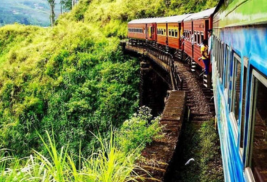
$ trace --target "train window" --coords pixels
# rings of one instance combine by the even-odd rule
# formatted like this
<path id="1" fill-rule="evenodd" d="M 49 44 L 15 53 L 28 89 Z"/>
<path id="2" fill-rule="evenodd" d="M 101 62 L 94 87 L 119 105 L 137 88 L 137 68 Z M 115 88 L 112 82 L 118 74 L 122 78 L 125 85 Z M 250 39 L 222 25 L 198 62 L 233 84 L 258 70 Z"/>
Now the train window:
<path id="1" fill-rule="evenodd" d="M 174 30 L 172 28 L 172 35 L 174 38 Z"/>
<path id="2" fill-rule="evenodd" d="M 221 64 L 220 62 L 221 67 L 220 71 L 221 75 L 221 79 L 223 79 L 224 64 L 224 50 L 225 52 L 224 48 L 224 44 L 222 42 L 221 44 L 221 56 L 220 60 Z"/>
<path id="3" fill-rule="evenodd" d="M 250 105 L 249 119 L 250 123 L 249 124 L 250 128 L 249 129 L 250 135 L 249 142 L 250 146 L 248 150 L 249 157 L 246 165 L 251 168 L 253 174 L 256 181 L 266 181 L 267 177 L 267 152 L 266 154 L 267 146 L 267 114 L 266 110 L 267 106 L 267 78 L 255 70 L 252 70 L 252 79 Z"/>
<path id="4" fill-rule="evenodd" d="M 225 72 L 224 81 L 224 85 L 226 89 L 229 88 L 229 70 L 230 56 L 231 56 L 230 51 L 230 49 L 227 45 L 226 52 L 225 67 Z"/>
<path id="5" fill-rule="evenodd" d="M 171 30 L 169 28 L 169 36 L 171 36 Z"/>
<path id="6" fill-rule="evenodd" d="M 204 38 L 203 32 L 201 32 L 200 39 L 200 44 L 203 42 Z"/>
<path id="7" fill-rule="evenodd" d="M 218 54 L 219 54 L 219 43 L 218 43 L 218 39 L 216 39 L 216 55 L 215 55 L 215 58 L 217 63 L 217 71 L 218 71 L 218 73 L 219 73 L 219 61 L 218 61 Z M 219 75 L 219 74 L 218 75 Z"/>
<path id="8" fill-rule="evenodd" d="M 218 46 L 218 52 L 219 50 L 218 55 L 218 68 L 219 76 L 221 79 L 221 57 L 222 47 L 221 49 L 222 46 L 220 42 Z"/>
<path id="9" fill-rule="evenodd" d="M 218 59 L 219 49 L 219 43 L 217 38 L 216 40 L 216 58 L 215 58 L 217 62 L 217 70 L 219 74 L 219 63 Z"/>
<path id="10" fill-rule="evenodd" d="M 175 30 L 175 37 L 178 37 L 178 32 L 179 31 Z"/>
<path id="11" fill-rule="evenodd" d="M 233 112 L 235 117 L 236 122 L 238 121 L 239 117 L 239 108 L 240 96 L 240 92 L 241 70 L 241 61 L 240 57 L 236 54 L 234 54 L 234 58 L 233 63 L 234 63 L 233 76 L 233 87 L 232 94 L 232 103 L 231 112 Z"/>
<path id="12" fill-rule="evenodd" d="M 217 54 L 218 69 L 217 67 L 218 70 L 218 74 L 220 78 L 220 54 L 221 52 L 220 48 L 221 50 L 221 45 L 219 41 L 217 39 L 217 51 L 218 49 Z"/>
<path id="13" fill-rule="evenodd" d="M 194 42 L 197 43 L 197 32 L 194 32 Z"/>
<path id="14" fill-rule="evenodd" d="M 241 116 L 240 133 L 240 148 L 243 149 L 244 141 L 244 130 L 245 114 L 245 107 L 246 93 L 246 89 L 247 81 L 246 83 L 247 77 L 247 66 L 248 62 L 247 58 L 244 58 L 244 65 L 243 76 L 242 93 L 242 112 Z M 241 152 L 243 155 L 243 150 Z"/>
<path id="15" fill-rule="evenodd" d="M 229 52 L 229 64 L 228 79 L 228 104 L 230 112 L 231 110 L 231 106 L 232 106 L 231 102 L 232 98 L 233 82 L 234 70 L 233 72 L 234 66 L 234 62 L 232 60 L 233 56 L 232 49 L 231 51 L 230 47 L 227 48 Z"/>

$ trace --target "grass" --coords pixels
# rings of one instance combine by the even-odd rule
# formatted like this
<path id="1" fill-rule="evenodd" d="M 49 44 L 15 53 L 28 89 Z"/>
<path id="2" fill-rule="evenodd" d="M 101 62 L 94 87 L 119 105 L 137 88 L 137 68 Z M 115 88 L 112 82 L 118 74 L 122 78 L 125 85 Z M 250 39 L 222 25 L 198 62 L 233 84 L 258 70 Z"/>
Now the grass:
<path id="1" fill-rule="evenodd" d="M 49 181 L 66 182 L 70 181 L 79 182 L 83 181 L 94 182 L 100 181 L 107 182 L 116 182 L 135 181 L 136 176 L 134 172 L 135 166 L 134 162 L 138 155 L 139 154 L 134 152 L 125 154 L 119 149 L 118 144 L 113 141 L 113 136 L 108 143 L 102 138 L 97 137 L 102 147 L 87 158 L 84 158 L 81 153 L 77 156 L 70 154 L 67 147 L 61 147 L 58 151 L 54 140 L 50 136 L 47 131 L 47 138 L 50 143 L 46 143 L 42 137 L 41 138 L 49 154 L 47 157 L 36 151 L 29 157 L 21 159 L 16 159 L 9 157 L 1 156 L 0 181 L 10 182 L 29 181 L 44 182 Z M 76 163 L 76 157 L 79 161 L 79 164 Z M 11 163 L 7 166 L 12 166 L 7 168 L 6 163 Z"/>
<path id="2" fill-rule="evenodd" d="M 181 146 L 183 146 L 182 153 L 180 154 L 184 157 L 180 161 L 179 171 L 176 177 L 177 181 L 188 182 L 195 182 L 199 181 L 204 182 L 223 182 L 223 173 L 221 156 L 220 154 L 219 137 L 214 127 L 214 120 L 204 122 L 204 123 L 200 125 L 192 122 L 186 123 Z M 189 163 L 191 164 L 185 165 L 185 163 L 192 158 L 196 161 Z"/>
<path id="3" fill-rule="evenodd" d="M 111 130 L 109 139 L 103 137 L 99 134 L 97 135 L 93 134 L 99 143 L 100 147 L 95 150 L 89 157 L 83 156 L 82 150 L 80 149 L 78 154 L 74 154 L 69 151 L 68 144 L 61 147 L 58 147 L 54 138 L 46 131 L 46 137 L 39 136 L 46 150 L 47 156 L 33 149 L 33 154 L 28 157 L 20 159 L 14 158 L 5 150 L 0 150 L 0 181 L 11 182 L 27 181 L 38 182 L 46 182 L 50 181 L 65 182 L 71 181 L 76 182 L 86 181 L 91 182 L 118 182 L 135 181 L 140 178 L 134 171 L 136 169 L 143 170 L 135 165 L 135 160 L 139 158 L 141 150 L 151 141 L 153 137 L 157 137 L 159 130 L 158 119 L 154 120 L 151 120 L 150 109 L 142 107 L 139 112 L 126 122 L 123 124 L 126 125 L 119 130 Z M 137 130 L 148 134 L 140 136 Z M 132 140 L 128 140 L 128 135 L 132 136 Z M 135 127 L 135 131 L 128 130 Z"/>

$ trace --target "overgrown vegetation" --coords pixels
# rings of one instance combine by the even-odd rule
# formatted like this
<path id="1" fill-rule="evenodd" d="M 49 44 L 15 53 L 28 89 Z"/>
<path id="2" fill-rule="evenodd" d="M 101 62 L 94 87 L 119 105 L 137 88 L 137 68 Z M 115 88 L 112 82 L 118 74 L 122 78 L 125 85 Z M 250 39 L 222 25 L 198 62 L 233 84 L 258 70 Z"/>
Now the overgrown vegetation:
<path id="1" fill-rule="evenodd" d="M 177 181 L 188 182 L 193 182 L 197 181 L 206 182 L 223 182 L 223 169 L 219 166 L 221 166 L 221 159 L 219 143 L 219 139 L 217 131 L 215 129 L 213 120 L 204 123 L 200 125 L 196 123 L 186 123 L 184 136 L 182 146 L 183 146 L 182 153 L 183 158 L 180 162 L 179 176 L 177 176 Z M 191 158 L 195 159 L 187 165 L 184 164 Z"/>
<path id="2" fill-rule="evenodd" d="M 48 157 L 34 150 L 34 154 L 22 159 L 16 159 L 8 156 L 5 150 L 0 151 L 0 181 L 10 182 L 29 181 L 42 181 L 46 182 L 53 181 L 57 181 L 61 182 L 68 181 L 75 181 L 79 182 L 84 181 L 92 182 L 96 181 L 115 182 L 135 181 L 137 174 L 133 171 L 136 169 L 140 170 L 141 169 L 134 164 L 135 160 L 139 157 L 139 153 L 152 138 L 156 136 L 160 128 L 158 119 L 152 120 L 149 109 L 144 107 L 140 109 L 138 114 L 136 114 L 130 119 L 125 122 L 120 130 L 112 131 L 109 139 L 100 137 L 102 135 L 94 135 L 100 147 L 88 157 L 83 156 L 81 148 L 78 154 L 71 153 L 67 144 L 58 149 L 58 146 L 53 138 L 51 138 L 48 132 L 46 132 L 47 144 L 44 138 L 40 137 L 48 154 Z M 139 133 L 149 131 L 141 135 Z"/>
<path id="3" fill-rule="evenodd" d="M 122 55 L 119 46 L 119 40 L 126 37 L 127 27 L 127 22 L 134 18 L 164 16 L 196 11 L 215 5 L 216 1 L 209 0 L 205 1 L 170 1 L 170 5 L 163 0 L 81 0 L 71 12 L 63 15 L 56 21 L 56 25 L 52 28 L 43 28 L 16 24 L 0 28 L 0 144 L 0 148 L 8 148 L 14 159 L 32 155 L 34 159 L 20 160 L 13 160 L 10 164 L 15 172 L 10 173 L 4 169 L 11 166 L 0 165 L 3 173 L 7 174 L 10 181 L 17 179 L 13 176 L 21 170 L 23 165 L 30 163 L 35 165 L 38 159 L 40 166 L 32 169 L 34 174 L 43 174 L 49 170 L 43 171 L 45 164 L 41 164 L 44 155 L 48 160 L 43 161 L 52 163 L 53 156 L 47 157 L 50 153 L 45 143 L 49 144 L 49 138 L 44 137 L 44 141 L 40 140 L 40 136 L 45 136 L 47 130 L 50 136 L 54 130 L 53 144 L 49 146 L 61 152 L 60 146 L 68 146 L 62 151 L 66 165 L 74 169 L 68 158 L 79 154 L 85 158 L 102 146 L 91 133 L 98 133 L 104 140 L 112 138 L 110 132 L 111 125 L 114 129 L 122 127 L 124 131 L 133 130 L 137 135 L 129 133 L 124 136 L 132 136 L 126 141 L 121 141 L 122 149 L 120 149 L 124 154 L 143 147 L 142 140 L 149 142 L 155 130 L 143 126 L 147 118 L 139 120 L 134 118 L 130 121 L 135 124 L 130 126 L 128 120 L 123 126 L 123 121 L 129 118 L 138 107 L 139 64 L 136 60 Z M 68 173 L 74 173 L 74 171 L 63 173 L 73 180 Z M 76 168 L 78 159 L 73 159 Z M 67 168 L 64 160 L 63 169 Z M 26 176 L 31 180 L 35 177 Z M 139 125 L 144 127 L 137 130 Z M 55 165 L 56 170 L 61 170 Z M 78 172 L 84 172 L 80 168 Z M 49 177 L 54 178 L 52 173 Z"/>

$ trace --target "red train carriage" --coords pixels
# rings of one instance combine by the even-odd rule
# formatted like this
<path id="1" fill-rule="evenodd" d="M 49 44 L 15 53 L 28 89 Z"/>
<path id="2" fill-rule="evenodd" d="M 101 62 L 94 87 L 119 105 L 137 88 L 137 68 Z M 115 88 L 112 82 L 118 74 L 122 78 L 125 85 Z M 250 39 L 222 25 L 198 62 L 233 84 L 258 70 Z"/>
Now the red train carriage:
<path id="1" fill-rule="evenodd" d="M 185 20 L 185 28 L 186 26 L 186 25 L 191 28 L 192 27 L 192 31 L 190 35 L 191 41 L 193 41 L 193 43 L 188 40 L 185 46 L 185 52 L 199 65 L 203 68 L 205 68 L 205 66 L 201 58 L 202 57 L 201 52 L 201 45 L 203 40 L 206 39 L 208 40 L 208 30 L 212 28 L 212 15 L 215 9 L 216 8 L 212 8 L 198 13 L 196 13 L 189 17 Z M 189 43 L 193 44 L 193 49 L 191 52 L 190 47 L 192 50 L 192 48 L 189 44 Z M 191 23 L 191 27 L 190 26 Z"/>
<path id="2" fill-rule="evenodd" d="M 157 35 L 156 26 L 157 28 L 156 20 L 158 19 L 154 18 L 145 18 L 147 19 L 142 19 L 134 20 L 128 23 L 128 38 L 135 39 L 145 40 L 152 41 L 156 41 L 157 39 Z"/>
<path id="3" fill-rule="evenodd" d="M 193 40 L 192 38 L 193 26 L 193 22 L 190 17 L 192 16 L 190 16 L 184 19 L 184 51 L 189 57 L 193 58 L 193 51 L 192 44 Z"/>
<path id="4" fill-rule="evenodd" d="M 158 18 L 156 22 L 157 24 L 157 43 L 163 45 L 167 46 L 168 45 L 167 38 L 168 38 L 167 29 L 168 28 L 167 25 L 167 19 L 166 17 L 164 18 Z"/>
<path id="5" fill-rule="evenodd" d="M 140 39 L 145 40 L 146 38 L 146 24 L 144 20 L 145 19 L 140 19 L 138 20 L 134 20 L 128 23 L 128 38 L 136 39 Z"/>
<path id="6" fill-rule="evenodd" d="M 170 17 L 167 18 L 167 25 L 168 41 L 168 45 L 170 48 L 179 49 L 183 49 L 182 45 L 184 28 L 183 25 L 183 20 L 191 15 L 188 14 L 186 15 L 182 15 Z"/>

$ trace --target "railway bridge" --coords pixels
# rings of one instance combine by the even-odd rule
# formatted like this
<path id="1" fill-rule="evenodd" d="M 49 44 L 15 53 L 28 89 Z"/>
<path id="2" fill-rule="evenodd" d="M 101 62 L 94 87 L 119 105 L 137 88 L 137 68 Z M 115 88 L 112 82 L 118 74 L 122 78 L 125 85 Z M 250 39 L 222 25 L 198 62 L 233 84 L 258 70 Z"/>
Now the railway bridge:
<path id="1" fill-rule="evenodd" d="M 140 78 L 141 82 L 140 87 L 140 106 L 145 105 L 152 108 L 153 116 L 162 113 L 160 123 L 163 128 L 163 138 L 154 140 L 151 145 L 147 146 L 142 153 L 142 158 L 136 163 L 142 168 L 149 172 L 149 174 L 144 172 L 143 170 L 138 171 L 145 181 L 178 181 L 181 170 L 181 168 L 186 160 L 183 156 L 183 138 L 188 137 L 183 134 L 186 129 L 187 122 L 193 122 L 196 127 L 200 127 L 203 122 L 212 119 L 215 113 L 213 99 L 213 94 L 211 89 L 206 87 L 204 82 L 198 75 L 191 72 L 191 67 L 189 67 L 184 58 L 182 52 L 178 52 L 175 57 L 171 54 L 144 43 L 138 43 L 134 44 L 127 42 L 121 42 L 123 52 L 132 56 L 138 57 L 140 61 Z"/>

